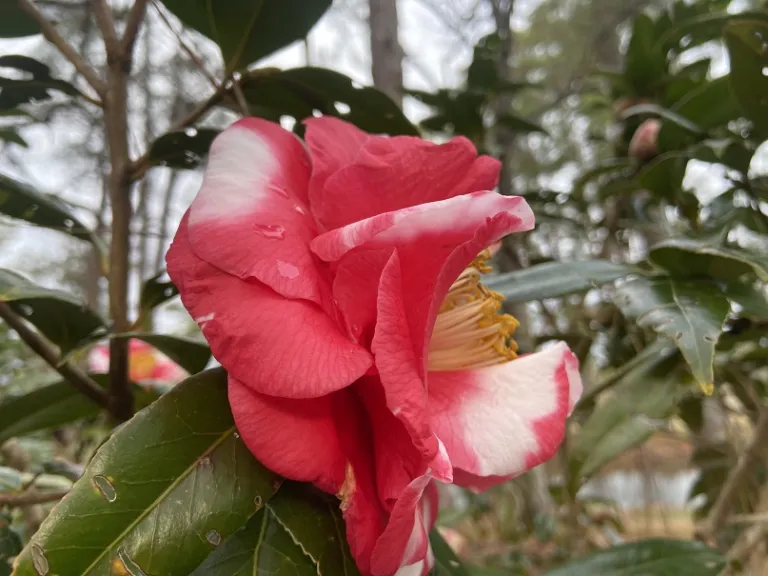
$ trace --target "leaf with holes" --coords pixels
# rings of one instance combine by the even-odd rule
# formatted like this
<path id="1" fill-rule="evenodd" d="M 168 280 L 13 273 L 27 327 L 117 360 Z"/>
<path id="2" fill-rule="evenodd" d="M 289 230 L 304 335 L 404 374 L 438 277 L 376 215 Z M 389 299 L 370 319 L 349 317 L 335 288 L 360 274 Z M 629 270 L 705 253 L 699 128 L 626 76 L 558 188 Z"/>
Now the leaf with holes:
<path id="1" fill-rule="evenodd" d="M 54 90 L 70 96 L 76 96 L 81 94 L 72 84 L 52 77 L 48 66 L 30 57 L 19 55 L 0 56 L 0 68 L 10 68 L 32 77 L 18 78 L 12 78 L 0 75 L 0 110 L 15 109 L 18 105 L 50 100 L 52 96 L 49 91 Z"/>
<path id="2" fill-rule="evenodd" d="M 631 266 L 611 262 L 607 260 L 589 260 L 585 261 L 561 262 L 550 262 L 533 266 L 526 269 L 494 276 L 489 276 L 483 281 L 486 286 L 503 294 L 508 302 L 524 302 L 559 297 L 574 293 L 583 292 L 637 272 L 639 271 Z"/>
<path id="3" fill-rule="evenodd" d="M 74 216 L 68 206 L 55 197 L 40 192 L 10 177 L 0 174 L 0 213 L 18 219 L 24 220 L 33 224 L 68 234 L 82 240 L 88 241 L 101 249 L 101 242 L 85 225 Z"/>
<path id="4" fill-rule="evenodd" d="M 338 500 L 320 493 L 310 486 L 287 481 L 258 515 L 253 517 L 245 527 L 229 539 L 189 576 L 244 576 L 252 574 L 288 574 L 292 576 L 334 576 L 338 575 L 355 576 L 359 574 L 347 547 L 344 524 L 339 513 Z"/>
<path id="5" fill-rule="evenodd" d="M 723 32 L 730 58 L 730 82 L 732 90 L 747 117 L 751 120 L 762 137 L 768 137 L 768 77 L 763 72 L 768 65 L 768 54 L 765 47 L 768 43 L 768 22 L 753 20 L 737 20 L 728 24 Z"/>
<path id="6" fill-rule="evenodd" d="M 221 49 L 227 72 L 238 70 L 294 42 L 305 38 L 314 25 L 331 5 L 331 0 L 162 0 L 163 4 L 186 25 L 195 29 L 218 44 Z"/>
<path id="7" fill-rule="evenodd" d="M 166 166 L 171 168 L 186 169 L 192 169 L 198 167 L 204 160 L 208 153 L 211 143 L 220 131 L 212 129 L 189 129 L 184 131 L 169 132 L 158 138 L 151 144 L 149 151 L 149 160 L 152 165 Z"/>
<path id="8" fill-rule="evenodd" d="M 558 568 L 546 572 L 543 576 L 640 576 L 668 574 L 678 576 L 716 576 L 724 566 L 725 560 L 721 554 L 699 542 L 680 540 L 649 539 L 620 545 L 593 553 L 583 558 L 573 560 Z"/>
<path id="9" fill-rule="evenodd" d="M 77 391 L 72 385 L 65 381 L 60 381 L 33 390 L 22 395 L 6 397 L 0 403 L 0 444 L 9 438 L 25 435 L 42 430 L 50 429 L 97 416 L 101 412 L 101 408 Z M 135 384 L 133 388 L 137 409 L 142 409 L 158 398 L 160 394 Z M 108 376 L 104 374 L 92 374 L 89 376 L 104 388 L 108 387 Z"/>
<path id="10" fill-rule="evenodd" d="M 651 248 L 649 259 L 655 264 L 663 268 L 676 277 L 711 277 L 728 281 L 734 281 L 745 274 L 754 273 L 761 279 L 768 281 L 768 257 L 737 247 L 725 247 L 716 239 L 673 238 L 662 242 Z"/>
<path id="11" fill-rule="evenodd" d="M 107 330 L 106 324 L 100 316 L 88 308 L 85 303 L 68 293 L 39 286 L 23 276 L 10 270 L 0 269 L 0 301 L 9 302 L 12 308 L 26 320 L 33 324 L 42 334 L 59 347 L 64 355 L 74 349 L 82 342 L 92 338 L 98 334 L 103 336 Z"/>
<path id="12" fill-rule="evenodd" d="M 617 287 L 614 299 L 624 315 L 636 319 L 640 327 L 647 327 L 673 340 L 681 351 L 695 378 L 706 389 L 711 389 L 714 383 L 713 364 L 715 346 L 722 332 L 730 307 L 727 299 L 713 282 L 678 281 L 670 278 L 649 279 L 639 278 Z"/>
<path id="13" fill-rule="evenodd" d="M 394 102 L 382 92 L 372 87 L 357 87 L 349 77 L 332 70 L 316 67 L 304 67 L 285 70 L 271 68 L 255 70 L 244 75 L 241 83 L 242 91 L 253 114 L 275 121 L 282 116 L 290 116 L 299 121 L 312 116 L 315 112 L 338 117 L 355 125 L 367 132 L 376 133 L 418 135 L 417 131 Z"/>
<path id="14" fill-rule="evenodd" d="M 280 479 L 257 462 L 239 438 L 228 406 L 226 374 L 221 370 L 212 370 L 186 380 L 121 427 L 99 449 L 88 466 L 84 475 L 44 522 L 17 560 L 16 576 L 37 576 L 42 573 L 87 575 L 120 574 L 161 574 L 165 576 L 187 576 L 222 542 L 237 531 L 278 490 Z"/>

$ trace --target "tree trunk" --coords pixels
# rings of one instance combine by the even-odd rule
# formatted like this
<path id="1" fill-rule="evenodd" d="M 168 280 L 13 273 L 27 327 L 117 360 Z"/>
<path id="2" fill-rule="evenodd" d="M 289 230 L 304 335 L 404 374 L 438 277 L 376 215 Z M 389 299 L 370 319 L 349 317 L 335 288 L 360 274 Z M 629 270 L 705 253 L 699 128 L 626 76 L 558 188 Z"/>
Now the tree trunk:
<path id="1" fill-rule="evenodd" d="M 403 83 L 402 62 L 404 54 L 398 39 L 398 29 L 397 0 L 369 0 L 369 18 L 372 74 L 374 85 L 385 93 L 396 102 L 398 106 L 402 106 L 402 93 Z"/>

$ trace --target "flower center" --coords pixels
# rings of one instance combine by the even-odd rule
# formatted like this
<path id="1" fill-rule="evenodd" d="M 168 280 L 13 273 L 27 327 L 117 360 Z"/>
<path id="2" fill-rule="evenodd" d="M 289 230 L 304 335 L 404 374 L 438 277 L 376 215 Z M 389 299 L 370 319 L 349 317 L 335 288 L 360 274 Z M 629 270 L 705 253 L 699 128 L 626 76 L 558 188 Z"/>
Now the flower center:
<path id="1" fill-rule="evenodd" d="M 428 367 L 429 371 L 446 371 L 478 368 L 507 362 L 517 357 L 517 344 L 511 337 L 519 323 L 514 317 L 508 314 L 499 314 L 504 296 L 480 284 L 480 277 L 492 269 L 487 263 L 491 255 L 489 250 L 483 250 L 452 285 L 437 315 L 429 350 Z"/>

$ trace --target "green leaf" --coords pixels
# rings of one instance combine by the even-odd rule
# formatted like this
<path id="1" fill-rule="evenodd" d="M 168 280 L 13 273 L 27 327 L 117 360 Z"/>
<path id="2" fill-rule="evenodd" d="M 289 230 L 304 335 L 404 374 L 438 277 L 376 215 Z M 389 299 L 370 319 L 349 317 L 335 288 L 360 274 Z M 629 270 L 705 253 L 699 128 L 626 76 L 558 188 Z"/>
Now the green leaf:
<path id="1" fill-rule="evenodd" d="M 668 574 L 678 576 L 716 576 L 724 565 L 724 558 L 717 552 L 698 542 L 679 540 L 650 539 L 621 545 L 597 552 L 545 573 L 546 576 L 644 576 Z"/>
<path id="2" fill-rule="evenodd" d="M 40 28 L 36 21 L 29 16 L 19 5 L 18 0 L 0 0 L 0 38 L 12 38 L 35 35 L 41 33 Z"/>
<path id="3" fill-rule="evenodd" d="M 748 283 L 734 282 L 722 285 L 723 290 L 727 298 L 741 307 L 740 315 L 760 319 L 764 319 L 768 318 L 768 301 L 764 289 L 756 287 L 754 284 Z"/>
<path id="4" fill-rule="evenodd" d="M 4 129 L 0 128 L 0 140 L 16 144 L 22 147 L 27 148 L 28 144 L 25 139 L 14 130 L 9 128 Z"/>
<path id="5" fill-rule="evenodd" d="M 39 431 L 59 427 L 83 419 L 95 417 L 102 411 L 99 407 L 76 390 L 72 385 L 65 381 L 61 381 L 41 387 L 23 395 L 7 397 L 0 404 L 0 443 L 12 437 L 26 435 Z M 144 408 L 160 396 L 140 386 L 133 385 L 137 409 Z M 108 376 L 104 374 L 91 374 L 90 377 L 104 388 L 108 387 Z"/>
<path id="6" fill-rule="evenodd" d="M 655 264 L 666 270 L 675 277 L 709 277 L 731 281 L 747 273 L 754 273 L 763 280 L 768 280 L 768 257 L 736 247 L 730 248 L 721 246 L 719 242 L 708 239 L 701 240 L 686 238 L 677 238 L 664 241 L 651 248 L 649 259 Z"/>
<path id="7" fill-rule="evenodd" d="M 331 5 L 331 0 L 162 0 L 164 5 L 184 23 L 216 42 L 221 49 L 227 72 L 238 70 L 296 41 L 305 38 L 310 30 Z"/>
<path id="8" fill-rule="evenodd" d="M 538 124 L 525 119 L 519 116 L 512 114 L 503 114 L 496 117 L 497 124 L 501 125 L 515 133 L 531 133 L 538 132 L 547 134 L 546 130 Z"/>
<path id="9" fill-rule="evenodd" d="M 652 116 L 661 118 L 692 134 L 703 134 L 704 130 L 699 126 L 684 116 L 674 111 L 655 104 L 640 104 L 627 109 L 621 114 L 621 118 L 625 120 L 639 116 Z"/>
<path id="10" fill-rule="evenodd" d="M 550 262 L 533 266 L 529 268 L 495 276 L 489 276 L 483 281 L 486 286 L 503 294 L 509 302 L 523 302 L 560 297 L 568 294 L 586 291 L 630 274 L 637 273 L 637 269 L 627 265 L 613 263 L 607 260 L 586 260 L 588 261 Z"/>
<path id="11" fill-rule="evenodd" d="M 106 324 L 99 315 L 87 308 L 85 303 L 68 293 L 41 287 L 19 274 L 0 268 L 0 301 L 9 302 L 14 310 L 37 328 L 40 332 L 61 349 L 63 355 L 77 347 L 80 343 L 99 335 L 103 336 L 107 330 Z"/>
<path id="12" fill-rule="evenodd" d="M 271 69 L 261 69 L 244 74 L 241 85 L 244 96 L 253 114 L 275 121 L 279 120 L 281 116 L 290 116 L 299 121 L 313 116 L 316 112 L 341 118 L 370 133 L 419 135 L 417 129 L 412 125 L 393 101 L 383 93 L 371 87 L 359 87 L 348 77 L 332 70 L 315 67 L 302 67 L 285 70 Z"/>
<path id="13" fill-rule="evenodd" d="M 683 379 L 676 367 L 682 364 L 679 355 L 670 353 L 670 349 L 663 349 L 660 354 L 646 356 L 616 384 L 610 397 L 597 405 L 583 426 L 570 451 L 570 466 L 574 480 L 586 480 L 597 472 L 602 466 L 627 450 L 644 442 L 664 425 L 664 419 L 671 415 L 676 405 L 688 392 L 687 387 L 681 385 Z"/>
<path id="14" fill-rule="evenodd" d="M 636 181 L 639 188 L 647 190 L 660 198 L 671 199 L 682 190 L 682 185 L 688 161 L 688 156 L 677 152 L 670 152 L 657 157 L 638 174 Z"/>
<path id="15" fill-rule="evenodd" d="M 730 58 L 730 81 L 733 92 L 747 117 L 751 120 L 762 137 L 768 137 L 768 77 L 762 72 L 768 64 L 768 58 L 762 47 L 768 39 L 768 21 L 738 20 L 730 23 L 725 28 L 724 35 Z"/>
<path id="16" fill-rule="evenodd" d="M 149 158 L 152 165 L 181 169 L 190 169 L 198 167 L 204 160 L 213 140 L 221 131 L 211 129 L 199 129 L 191 128 L 186 130 L 166 133 L 155 140 L 151 145 L 149 151 Z"/>
<path id="17" fill-rule="evenodd" d="M 228 540 L 213 553 L 189 576 L 249 576 L 253 574 L 284 574 L 292 576 L 355 576 L 359 574 L 347 547 L 344 523 L 339 513 L 339 501 L 318 492 L 310 486 L 286 481 L 279 491 L 247 525 Z"/>
<path id="18" fill-rule="evenodd" d="M 192 375 L 204 370 L 211 358 L 211 352 L 208 346 L 203 342 L 189 338 L 171 335 L 153 334 L 141 332 L 130 332 L 110 335 L 110 338 L 134 338 L 146 342 L 164 354 Z"/>
<path id="19" fill-rule="evenodd" d="M 53 196 L 41 193 L 24 184 L 4 175 L 0 174 L 0 213 L 17 219 L 21 219 L 36 225 L 65 233 L 79 239 L 89 241 L 100 249 L 101 243 L 87 227 L 72 214 L 68 206 Z"/>
<path id="20" fill-rule="evenodd" d="M 632 86 L 636 95 L 645 95 L 652 94 L 653 89 L 664 77 L 667 71 L 667 62 L 665 53 L 657 44 L 655 25 L 652 19 L 647 14 L 639 14 L 634 21 L 631 39 L 627 50 L 625 76 L 627 83 Z"/>
<path id="21" fill-rule="evenodd" d="M 170 281 L 162 281 L 161 279 L 166 273 L 162 272 L 147 280 L 142 287 L 140 297 L 140 308 L 143 310 L 149 310 L 154 308 L 177 296 L 179 292 L 175 285 Z"/>
<path id="22" fill-rule="evenodd" d="M 110 573 L 186 576 L 200 564 L 216 546 L 238 530 L 279 488 L 279 478 L 256 462 L 237 434 L 228 405 L 226 373 L 219 369 L 195 376 L 180 384 L 125 424 L 96 452 L 83 477 L 54 509 L 17 560 L 16 576 L 37 576 L 41 573 L 96 576 Z"/>
<path id="23" fill-rule="evenodd" d="M 22 551 L 22 544 L 21 539 L 17 533 L 11 529 L 7 522 L 4 520 L 2 515 L 0 515 L 0 565 L 5 561 L 16 556 Z"/>
<path id="24" fill-rule="evenodd" d="M 463 564 L 448 544 L 436 529 L 430 532 L 429 538 L 435 558 L 435 565 L 432 574 L 435 576 L 471 576 Z"/>
<path id="25" fill-rule="evenodd" d="M 683 282 L 668 278 L 652 279 L 639 278 L 618 286 L 614 298 L 624 315 L 636 319 L 639 326 L 649 328 L 673 340 L 690 366 L 694 377 L 706 391 L 714 385 L 713 362 L 715 346 L 722 332 L 730 307 L 727 299 L 713 282 Z"/>
<path id="26" fill-rule="evenodd" d="M 55 90 L 71 96 L 76 96 L 81 94 L 72 84 L 52 77 L 48 66 L 32 58 L 20 55 L 0 56 L 0 68 L 12 68 L 32 77 L 19 79 L 0 76 L 0 110 L 12 109 L 23 104 L 49 100 L 52 96 L 48 90 Z"/>

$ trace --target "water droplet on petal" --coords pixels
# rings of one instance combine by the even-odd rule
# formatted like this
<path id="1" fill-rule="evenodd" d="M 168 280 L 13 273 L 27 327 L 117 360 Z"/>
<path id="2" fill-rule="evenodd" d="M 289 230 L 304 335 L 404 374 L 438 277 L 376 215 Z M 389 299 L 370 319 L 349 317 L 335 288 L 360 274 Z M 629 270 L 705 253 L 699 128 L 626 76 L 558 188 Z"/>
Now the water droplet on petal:
<path id="1" fill-rule="evenodd" d="M 49 572 L 49 566 L 48 561 L 44 554 L 43 550 L 38 544 L 32 544 L 30 548 L 33 566 L 39 576 L 46 576 Z"/>
<path id="2" fill-rule="evenodd" d="M 97 475 L 92 478 L 92 483 L 96 488 L 109 503 L 114 502 L 117 498 L 116 490 L 108 478 L 102 475 Z"/>
<path id="3" fill-rule="evenodd" d="M 254 224 L 254 228 L 257 233 L 267 238 L 274 239 L 284 239 L 285 235 L 285 230 L 283 226 L 277 225 L 268 225 Z"/>
<path id="4" fill-rule="evenodd" d="M 277 269 L 279 274 L 283 277 L 289 279 L 294 279 L 299 276 L 299 269 L 294 265 L 290 263 L 278 260 L 277 263 Z"/>
<path id="5" fill-rule="evenodd" d="M 206 540 L 214 546 L 218 546 L 221 542 L 221 535 L 215 530 L 210 530 L 206 535 Z"/>
<path id="6" fill-rule="evenodd" d="M 298 213 L 302 215 L 306 215 L 307 213 L 307 211 L 301 206 L 297 204 L 294 206 L 294 210 Z"/>
<path id="7" fill-rule="evenodd" d="M 143 570 L 128 554 L 124 548 L 120 547 L 117 551 L 119 560 L 122 564 L 125 570 L 129 576 L 148 576 Z"/>

